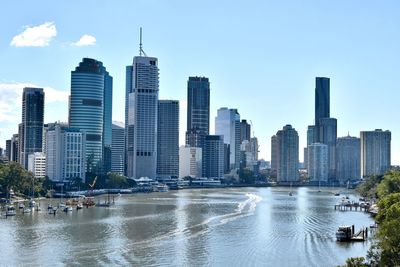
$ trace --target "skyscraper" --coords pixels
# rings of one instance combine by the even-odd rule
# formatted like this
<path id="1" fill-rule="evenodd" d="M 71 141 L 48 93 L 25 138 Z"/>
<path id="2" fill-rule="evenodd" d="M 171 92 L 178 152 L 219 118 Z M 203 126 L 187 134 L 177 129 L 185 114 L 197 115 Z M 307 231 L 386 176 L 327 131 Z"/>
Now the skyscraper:
<path id="1" fill-rule="evenodd" d="M 328 182 L 329 169 L 328 160 L 328 146 L 324 144 L 320 143 L 313 143 L 308 146 L 308 167 L 307 165 L 308 173 L 308 177 L 310 178 L 310 182 L 316 182 L 320 183 L 321 182 L 325 183 Z"/>
<path id="2" fill-rule="evenodd" d="M 315 125 L 309 125 L 307 131 L 307 146 L 304 150 L 304 165 L 307 170 L 308 170 L 308 148 L 312 143 L 316 142 L 316 139 L 315 132 L 316 134 Z"/>
<path id="3" fill-rule="evenodd" d="M 337 128 L 337 120 L 334 118 L 321 118 L 319 122 L 319 132 L 320 138 L 319 136 L 320 143 L 326 144 L 328 147 L 328 155 L 329 175 L 329 179 L 331 180 L 335 180 L 336 178 L 336 150 Z"/>
<path id="4" fill-rule="evenodd" d="M 172 177 L 170 176 L 178 177 L 179 173 L 179 101 L 175 100 L 159 100 L 158 109 L 158 121 L 157 154 L 157 176 L 163 177 Z"/>
<path id="5" fill-rule="evenodd" d="M 28 168 L 28 155 L 33 153 L 42 151 L 42 135 L 43 131 L 44 109 L 44 100 L 45 96 L 44 92 L 42 88 L 33 88 L 27 87 L 23 89 L 22 104 L 22 122 L 19 127 L 19 147 L 21 152 L 19 159 L 21 164 L 26 168 Z"/>
<path id="6" fill-rule="evenodd" d="M 222 178 L 224 171 L 224 144 L 223 137 L 218 135 L 205 135 L 204 150 L 204 154 L 203 159 L 205 160 L 204 165 L 205 173 L 204 171 L 204 176 L 208 178 Z"/>
<path id="7" fill-rule="evenodd" d="M 85 133 L 86 143 L 86 148 L 85 156 L 88 166 L 88 170 L 97 173 L 105 173 L 109 171 L 111 167 L 111 135 L 112 99 L 112 78 L 106 70 L 102 62 L 89 58 L 84 58 L 71 74 L 71 88 L 69 118 L 69 127 L 78 129 Z"/>
<path id="8" fill-rule="evenodd" d="M 360 138 L 348 136 L 337 139 L 336 150 L 336 177 L 340 184 L 345 185 L 348 180 L 353 181 L 361 178 L 360 161 Z"/>
<path id="9" fill-rule="evenodd" d="M 377 129 L 374 131 L 360 131 L 361 153 L 361 176 L 363 177 L 371 175 L 382 175 L 389 170 L 391 163 L 391 132 L 387 130 L 383 132 L 381 129 Z"/>
<path id="10" fill-rule="evenodd" d="M 159 78 L 158 60 L 154 57 L 141 56 L 134 56 L 132 66 L 127 67 L 126 86 L 126 102 L 128 105 L 126 117 L 128 122 L 127 133 L 127 147 L 128 151 L 127 160 L 127 176 L 133 178 L 147 177 L 152 179 L 156 179 L 157 157 L 157 137 Z"/>
<path id="11" fill-rule="evenodd" d="M 186 144 L 192 147 L 202 147 L 202 143 L 204 142 L 204 137 L 209 134 L 209 127 L 210 105 L 210 86 L 209 79 L 205 77 L 189 77 L 187 85 L 187 101 L 188 105 L 187 112 L 187 123 L 186 140 Z"/>
<path id="12" fill-rule="evenodd" d="M 319 124 L 319 120 L 323 118 L 329 118 L 330 116 L 330 79 L 325 77 L 316 77 L 315 98 L 315 124 L 317 125 Z M 315 140 L 316 143 L 320 140 Z M 318 139 L 318 134 L 317 137 Z"/>
<path id="13" fill-rule="evenodd" d="M 297 131 L 290 125 L 285 125 L 282 130 L 279 130 L 276 135 L 277 155 L 277 181 L 282 183 L 293 182 L 299 182 L 299 174 L 298 170 L 299 160 L 299 139 Z"/>
<path id="14" fill-rule="evenodd" d="M 251 125 L 246 122 L 248 121 L 243 119 L 240 123 L 240 134 L 241 138 L 240 139 L 240 143 L 241 143 L 245 140 L 246 140 L 250 141 L 251 135 Z"/>
<path id="15" fill-rule="evenodd" d="M 229 145 L 230 155 L 229 154 L 230 169 L 237 168 L 239 167 L 240 157 L 240 144 L 241 144 L 240 140 L 241 136 L 240 125 L 240 115 L 236 109 L 229 109 L 225 107 L 218 109 L 217 116 L 215 119 L 215 134 L 223 136 L 224 143 Z"/>
<path id="16" fill-rule="evenodd" d="M 117 173 L 121 175 L 124 175 L 125 153 L 125 129 L 123 123 L 113 122 L 112 127 L 112 136 L 111 157 L 111 171 L 115 173 Z"/>
<path id="17" fill-rule="evenodd" d="M 271 170 L 277 171 L 278 167 L 278 142 L 276 134 L 271 137 Z"/>

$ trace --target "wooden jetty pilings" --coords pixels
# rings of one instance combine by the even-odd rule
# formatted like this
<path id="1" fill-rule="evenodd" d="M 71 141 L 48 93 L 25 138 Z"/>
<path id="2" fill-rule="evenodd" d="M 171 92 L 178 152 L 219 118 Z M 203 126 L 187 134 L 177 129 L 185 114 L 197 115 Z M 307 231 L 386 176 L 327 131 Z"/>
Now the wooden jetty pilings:
<path id="1" fill-rule="evenodd" d="M 334 205 L 334 209 L 336 210 L 343 211 L 361 211 L 368 212 L 370 207 L 370 205 L 369 203 L 365 203 L 353 202 L 347 201 L 349 202 L 344 202 L 337 204 Z"/>

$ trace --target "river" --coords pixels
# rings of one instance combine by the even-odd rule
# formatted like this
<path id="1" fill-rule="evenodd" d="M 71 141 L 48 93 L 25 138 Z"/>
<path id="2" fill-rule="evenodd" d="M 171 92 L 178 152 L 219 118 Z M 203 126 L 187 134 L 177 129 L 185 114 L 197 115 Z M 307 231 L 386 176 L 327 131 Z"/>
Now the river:
<path id="1" fill-rule="evenodd" d="M 41 200 L 42 211 L 24 214 L 17 210 L 17 216 L 0 219 L 0 265 L 53 266 L 72 266 L 76 265 L 91 266 L 283 266 L 334 266 L 344 263 L 347 257 L 365 256 L 371 241 L 356 243 L 338 243 L 335 238 L 335 231 L 340 224 L 355 224 L 356 230 L 374 223 L 369 215 L 359 211 L 335 211 L 333 207 L 343 196 L 333 196 L 332 189 L 322 189 L 321 193 L 314 188 L 293 188 L 294 196 L 289 196 L 289 188 L 274 187 L 276 188 L 244 188 L 179 190 L 162 193 L 124 195 L 116 198 L 116 204 L 110 208 L 100 207 L 85 208 L 68 213 L 59 212 L 56 216 L 47 214 L 46 206 L 49 200 Z M 50 200 L 55 204 L 59 200 Z M 357 200 L 355 195 L 349 197 Z"/>

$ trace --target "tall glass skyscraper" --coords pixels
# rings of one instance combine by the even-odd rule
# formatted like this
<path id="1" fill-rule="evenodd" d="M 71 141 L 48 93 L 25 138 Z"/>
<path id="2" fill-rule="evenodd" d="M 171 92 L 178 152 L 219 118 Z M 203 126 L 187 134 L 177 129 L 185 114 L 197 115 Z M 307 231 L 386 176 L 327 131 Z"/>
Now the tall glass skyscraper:
<path id="1" fill-rule="evenodd" d="M 162 177 L 169 177 L 173 176 L 178 177 L 179 173 L 179 101 L 175 100 L 159 100 L 158 111 L 158 127 L 157 134 L 158 132 L 157 145 L 157 176 Z"/>
<path id="2" fill-rule="evenodd" d="M 210 86 L 209 79 L 205 77 L 189 77 L 187 85 L 187 104 L 188 102 L 187 118 L 186 144 L 192 147 L 202 147 L 204 140 L 205 135 L 209 135 L 210 99 Z"/>
<path id="3" fill-rule="evenodd" d="M 159 75 L 158 62 L 157 58 L 144 56 L 137 56 L 133 58 L 133 65 L 126 68 L 126 102 L 127 106 L 126 110 L 127 128 L 127 176 L 133 178 L 148 177 L 152 179 L 156 179 L 157 155 L 157 127 L 158 107 Z"/>
<path id="4" fill-rule="evenodd" d="M 22 122 L 19 127 L 19 143 L 20 155 L 19 159 L 21 164 L 26 168 L 28 168 L 28 155 L 37 152 L 42 152 L 43 125 L 44 115 L 44 100 L 45 96 L 44 92 L 42 88 L 33 88 L 27 87 L 23 89 L 22 102 Z"/>
<path id="5" fill-rule="evenodd" d="M 112 78 L 106 70 L 102 62 L 89 58 L 84 58 L 75 71 L 71 71 L 71 90 L 69 116 L 69 126 L 80 130 L 86 134 L 86 150 L 85 154 L 88 170 L 97 173 L 107 173 L 111 168 L 111 139 L 112 131 L 111 127 L 112 109 Z"/>
<path id="6" fill-rule="evenodd" d="M 239 168 L 240 156 L 240 142 L 241 136 L 240 119 L 240 115 L 236 109 L 229 109 L 225 107 L 218 109 L 217 116 L 215 119 L 215 134 L 223 136 L 224 143 L 229 145 L 230 149 L 229 161 L 230 165 L 230 169 Z"/>
<path id="7" fill-rule="evenodd" d="M 320 119 L 325 118 L 329 118 L 330 116 L 330 79 L 325 77 L 316 77 L 315 99 L 315 124 L 318 124 Z"/>

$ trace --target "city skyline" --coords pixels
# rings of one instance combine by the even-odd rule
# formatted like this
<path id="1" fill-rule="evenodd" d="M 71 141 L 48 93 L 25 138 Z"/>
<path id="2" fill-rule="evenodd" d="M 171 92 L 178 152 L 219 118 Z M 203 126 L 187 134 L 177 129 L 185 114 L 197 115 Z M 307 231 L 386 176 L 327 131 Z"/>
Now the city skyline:
<path id="1" fill-rule="evenodd" d="M 145 17 L 148 12 L 138 16 L 129 27 L 129 36 L 118 33 L 112 38 L 119 42 L 105 40 L 109 30 L 93 24 L 84 25 L 79 31 L 72 31 L 68 25 L 69 19 L 61 15 L 62 8 L 73 8 L 62 2 L 59 7 L 49 5 L 54 11 L 46 10 L 36 16 L 2 17 L 1 21 L 10 26 L 1 30 L 0 55 L 4 63 L 0 68 L 1 111 L 0 126 L 0 146 L 5 148 L 5 141 L 19 130 L 15 119 L 20 118 L 22 87 L 43 87 L 46 93 L 45 124 L 56 120 L 67 121 L 70 72 L 82 58 L 87 56 L 102 61 L 114 79 L 114 97 L 113 120 L 124 121 L 124 109 L 123 104 L 125 77 L 124 67 L 131 62 L 133 56 L 138 54 L 138 34 L 140 25 L 144 26 L 144 45 L 147 53 L 159 59 L 160 77 L 160 99 L 176 99 L 181 102 L 180 122 L 186 122 L 186 83 L 189 76 L 204 76 L 210 78 L 210 118 L 215 118 L 217 109 L 224 106 L 237 108 L 242 118 L 253 121 L 254 131 L 260 143 L 260 158 L 270 159 L 269 139 L 282 125 L 291 124 L 299 133 L 301 150 L 305 146 L 307 126 L 313 124 L 314 79 L 318 76 L 330 77 L 331 112 L 338 121 L 338 137 L 346 136 L 349 130 L 352 136 L 359 136 L 360 131 L 370 131 L 376 129 L 389 129 L 392 133 L 392 164 L 400 164 L 400 140 L 395 101 L 397 94 L 393 88 L 398 67 L 394 64 L 399 60 L 399 52 L 391 45 L 396 43 L 395 25 L 399 24 L 395 17 L 397 4 L 387 2 L 381 5 L 366 2 L 362 10 L 355 4 L 346 4 L 347 10 L 327 4 L 318 4 L 309 2 L 298 7 L 299 14 L 286 22 L 271 13 L 284 8 L 282 4 L 259 4 L 257 9 L 232 4 L 227 11 L 228 18 L 235 15 L 241 7 L 246 14 L 254 13 L 246 23 L 232 27 L 217 20 L 216 16 L 222 9 L 224 3 L 214 3 L 216 10 L 210 10 L 211 20 L 203 25 L 190 22 L 189 26 L 171 27 L 187 17 L 184 11 L 190 8 L 186 5 L 179 6 L 175 12 L 182 14 L 182 18 L 174 19 L 163 27 Z M 53 39 L 43 48 L 40 43 L 33 47 L 21 47 L 20 38 L 13 38 L 25 31 L 23 25 L 40 26 L 48 31 L 47 39 Z M 254 63 L 257 67 L 250 73 L 235 67 L 235 62 L 243 61 L 250 56 L 243 52 L 245 45 L 250 46 L 252 51 L 260 58 L 261 63 Z M 312 23 L 319 15 L 307 16 L 327 7 L 333 8 L 327 18 L 319 27 Z M 315 30 L 319 33 L 318 40 L 324 43 L 326 49 L 319 49 L 309 40 Z M 203 40 L 194 46 L 198 30 L 214 41 L 209 43 Z M 279 27 L 269 26 L 270 18 L 260 15 L 264 12 L 280 22 Z M 356 15 L 364 25 L 350 23 L 350 15 Z M 184 144 L 185 126 L 180 126 L 180 145 Z M 106 15 L 107 4 L 95 8 L 101 14 Z M 295 45 L 289 45 L 287 41 L 304 34 Z M 94 40 L 84 35 L 95 37 L 95 44 L 91 46 L 78 46 Z M 15 10 L 17 5 L 6 3 L 5 10 Z M 333 19 L 340 15 L 344 19 L 332 26 Z M 117 19 L 111 25 L 121 27 L 123 20 Z M 123 43 L 119 52 L 112 48 L 118 43 Z M 210 121 L 210 134 L 214 133 L 214 122 Z M 145 10 L 152 4 L 139 3 Z M 290 83 L 281 78 L 291 75 Z M 337 42 L 330 33 L 340 35 Z M 259 20 L 265 29 L 254 25 Z M 117 8 L 116 13 L 124 14 L 123 9 Z M 193 27 L 194 32 L 187 32 L 187 27 Z M 297 18 L 301 26 L 294 26 Z M 268 38 L 259 36 L 269 32 Z M 247 42 L 243 42 L 243 35 L 247 36 Z M 165 27 L 172 28 L 164 34 Z M 317 31 L 326 27 L 326 32 Z M 352 27 L 344 28 L 348 22 Z M 386 103 L 381 108 L 378 103 Z M 170 34 L 175 38 L 166 38 Z M 299 36 L 294 32 L 299 29 Z M 82 42 L 75 42 L 81 37 Z M 276 56 L 270 51 L 277 51 Z"/>

